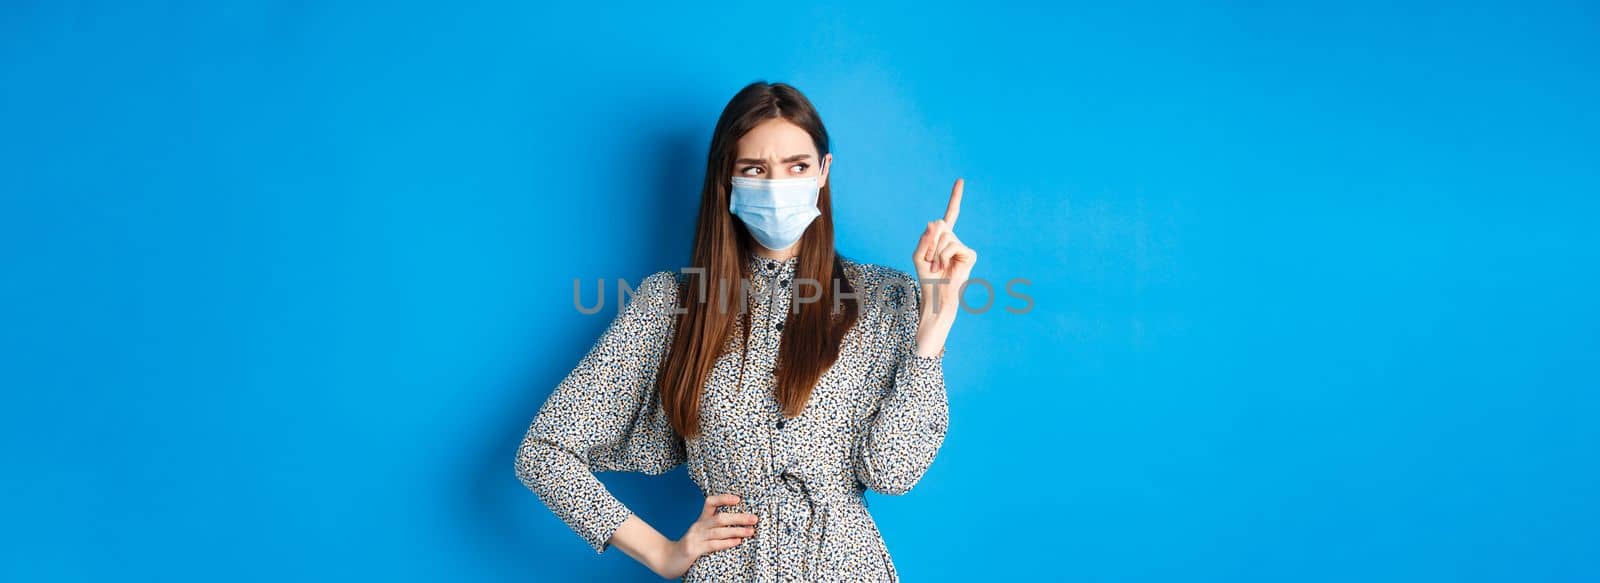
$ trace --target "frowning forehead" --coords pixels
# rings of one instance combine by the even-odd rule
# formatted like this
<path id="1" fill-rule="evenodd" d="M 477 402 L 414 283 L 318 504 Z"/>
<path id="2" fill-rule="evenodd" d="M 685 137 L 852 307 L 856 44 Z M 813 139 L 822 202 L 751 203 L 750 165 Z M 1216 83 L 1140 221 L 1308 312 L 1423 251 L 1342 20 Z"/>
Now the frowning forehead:
<path id="1" fill-rule="evenodd" d="M 816 148 L 809 134 L 798 126 L 781 118 L 774 118 L 758 125 L 741 137 L 736 148 L 736 158 L 739 163 L 785 163 L 813 159 L 817 156 Z"/>
<path id="2" fill-rule="evenodd" d="M 772 162 L 776 162 L 781 164 L 802 161 L 806 161 L 815 157 L 809 154 L 799 154 L 786 157 L 780 160 L 774 160 L 770 157 L 764 158 L 751 158 L 741 157 L 736 160 L 736 163 L 745 164 L 763 164 Z"/>

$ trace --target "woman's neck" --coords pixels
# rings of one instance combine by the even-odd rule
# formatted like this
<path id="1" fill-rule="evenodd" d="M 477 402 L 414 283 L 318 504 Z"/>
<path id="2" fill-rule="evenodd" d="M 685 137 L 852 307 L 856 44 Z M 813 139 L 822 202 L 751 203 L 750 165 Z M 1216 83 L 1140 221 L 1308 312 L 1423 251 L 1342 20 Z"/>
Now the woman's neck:
<path id="1" fill-rule="evenodd" d="M 798 250 L 798 242 L 783 250 L 771 250 L 759 245 L 754 245 L 754 252 L 757 256 L 778 261 L 785 261 L 795 256 Z"/>

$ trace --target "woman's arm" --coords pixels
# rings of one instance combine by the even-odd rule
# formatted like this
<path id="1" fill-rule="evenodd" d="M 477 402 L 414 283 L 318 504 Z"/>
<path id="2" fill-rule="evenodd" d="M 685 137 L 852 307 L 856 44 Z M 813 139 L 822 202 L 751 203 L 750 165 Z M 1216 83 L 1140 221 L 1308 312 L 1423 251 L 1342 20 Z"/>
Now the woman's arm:
<path id="1" fill-rule="evenodd" d="M 922 308 L 919 323 L 915 337 L 916 347 L 916 355 L 922 357 L 942 356 L 947 338 L 955 319 L 955 310 L 944 311 L 934 314 L 930 308 Z"/>
<path id="2" fill-rule="evenodd" d="M 629 508 L 614 497 L 593 473 L 600 471 L 630 471 L 661 475 L 686 461 L 684 445 L 666 418 L 654 385 L 658 364 L 667 344 L 674 276 L 671 271 L 652 274 L 579 363 L 553 391 L 532 422 L 516 455 L 516 473 L 520 480 L 599 554 L 610 544 L 614 533 L 633 515 Z"/>
<path id="3" fill-rule="evenodd" d="M 916 336 L 916 354 L 923 357 L 942 355 L 945 341 L 961 305 L 961 293 L 977 260 L 977 251 L 964 244 L 953 231 L 958 219 L 964 188 L 964 179 L 956 179 L 944 217 L 928 224 L 912 256 L 919 284 L 917 288 L 919 292 L 926 288 L 925 301 L 918 301 L 920 321 Z"/>
<path id="4" fill-rule="evenodd" d="M 570 374 L 558 386 L 535 417 L 516 455 L 516 475 L 599 554 L 612 545 L 666 579 L 681 578 L 701 555 L 735 546 L 754 534 L 755 514 L 717 511 L 718 507 L 739 504 L 738 496 L 721 494 L 706 497 L 699 518 L 680 539 L 671 541 L 616 499 L 593 473 L 600 471 L 630 471 L 661 475 L 686 461 L 685 445 L 666 417 L 655 382 L 666 348 L 676 305 L 676 274 L 667 270 L 646 278 L 639 291 Z"/>
<path id="5" fill-rule="evenodd" d="M 675 542 L 666 537 L 638 516 L 630 514 L 615 531 L 610 540 L 611 544 L 666 579 L 673 577 L 664 571 Z"/>
<path id="6" fill-rule="evenodd" d="M 720 494 L 706 497 L 699 519 L 691 525 L 683 537 L 677 540 L 669 540 L 637 516 L 631 516 L 617 528 L 612 538 L 612 543 L 662 577 L 672 579 L 683 577 L 700 556 L 727 549 L 742 543 L 753 534 L 757 516 L 747 513 L 719 512 L 718 506 L 731 506 L 740 503 L 739 497 L 731 494 Z"/>
<path id="7" fill-rule="evenodd" d="M 947 433 L 949 414 L 942 367 L 943 347 L 930 351 L 932 356 L 924 355 L 923 337 L 935 338 L 942 346 L 942 338 L 922 333 L 920 289 L 910 275 L 898 274 L 889 291 L 891 300 L 882 306 L 890 323 L 884 340 L 886 353 L 878 367 L 879 385 L 883 393 L 858 434 L 854 467 L 857 478 L 868 488 L 883 494 L 898 495 L 908 492 L 929 468 Z M 936 323 L 929 330 L 939 331 Z"/>
<path id="8" fill-rule="evenodd" d="M 887 494 L 904 494 L 918 481 L 931 464 L 947 433 L 949 413 L 942 366 L 945 342 L 960 306 L 960 294 L 977 260 L 977 252 L 960 241 L 953 231 L 959 215 L 965 180 L 956 179 L 944 217 L 928 224 L 912 254 L 916 278 L 900 272 L 894 277 L 888 340 L 889 364 L 881 367 L 885 392 L 860 435 L 855 466 L 858 479 L 869 488 Z"/>

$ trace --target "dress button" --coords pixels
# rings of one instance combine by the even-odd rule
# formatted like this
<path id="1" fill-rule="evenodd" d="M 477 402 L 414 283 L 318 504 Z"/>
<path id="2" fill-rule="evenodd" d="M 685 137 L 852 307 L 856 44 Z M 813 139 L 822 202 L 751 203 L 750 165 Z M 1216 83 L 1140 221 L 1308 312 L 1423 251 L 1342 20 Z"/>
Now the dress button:
<path id="1" fill-rule="evenodd" d="M 774 269 L 777 267 L 776 266 L 775 262 L 772 262 L 770 260 L 767 264 L 767 268 L 770 269 Z"/>
<path id="2" fill-rule="evenodd" d="M 784 287 L 788 286 L 789 281 L 787 278 L 780 280 L 780 285 Z"/>
<path id="3" fill-rule="evenodd" d="M 776 329 L 780 331 L 784 328 L 784 324 L 782 322 L 778 322 L 780 323 L 775 324 L 775 329 Z"/>
<path id="4" fill-rule="evenodd" d="M 778 429 L 782 429 L 785 425 L 785 420 L 780 420 L 776 422 L 775 427 Z"/>

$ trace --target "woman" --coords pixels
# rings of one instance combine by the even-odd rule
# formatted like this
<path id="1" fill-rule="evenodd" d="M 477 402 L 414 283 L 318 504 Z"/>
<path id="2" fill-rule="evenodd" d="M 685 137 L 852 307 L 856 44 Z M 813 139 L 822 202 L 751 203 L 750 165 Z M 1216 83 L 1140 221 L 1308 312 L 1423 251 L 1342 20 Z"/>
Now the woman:
<path id="1" fill-rule="evenodd" d="M 788 84 L 755 82 L 735 94 L 715 124 L 689 269 L 652 273 L 584 358 L 541 406 L 518 451 L 515 470 L 522 481 L 598 553 L 614 545 L 663 577 L 699 581 L 850 580 L 897 581 L 896 570 L 863 498 L 864 489 L 896 495 L 909 491 L 929 467 L 947 432 L 948 405 L 942 372 L 943 346 L 959 306 L 959 293 L 977 258 L 954 234 L 963 182 L 956 180 L 944 218 L 929 223 L 912 254 L 918 281 L 902 270 L 848 259 L 834 252 L 828 135 L 810 101 Z M 592 474 L 601 470 L 662 474 L 683 463 L 706 497 L 698 520 L 677 540 L 669 540 L 623 505 Z"/>

